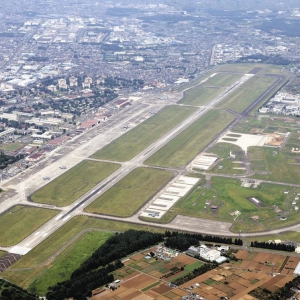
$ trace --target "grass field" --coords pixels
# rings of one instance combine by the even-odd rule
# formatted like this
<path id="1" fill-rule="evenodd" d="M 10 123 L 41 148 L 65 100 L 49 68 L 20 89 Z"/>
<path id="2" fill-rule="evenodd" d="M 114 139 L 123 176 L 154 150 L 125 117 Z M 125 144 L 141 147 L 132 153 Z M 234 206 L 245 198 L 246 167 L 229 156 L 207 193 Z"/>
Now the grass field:
<path id="1" fill-rule="evenodd" d="M 137 168 L 130 173 L 88 206 L 85 210 L 92 213 L 98 213 L 124 217 L 130 216 L 159 190 L 174 176 L 173 172 L 162 170 L 147 168 Z"/>
<path id="2" fill-rule="evenodd" d="M 257 173 L 253 176 L 258 179 L 272 180 L 272 181 L 292 183 L 298 183 L 299 179 L 300 171 L 297 159 L 295 155 L 282 152 L 274 148 L 260 147 L 250 147 L 248 153 L 249 158 L 251 163 L 251 169 Z"/>
<path id="3" fill-rule="evenodd" d="M 84 234 L 69 247 L 58 256 L 55 260 L 54 264 L 50 264 L 41 276 L 30 285 L 29 289 L 35 292 L 40 295 L 45 295 L 48 287 L 68 279 L 71 275 L 73 271 L 79 267 L 81 263 L 82 263 L 93 254 L 95 250 L 99 248 L 107 239 L 113 235 L 113 232 L 109 232 L 93 231 Z"/>
<path id="4" fill-rule="evenodd" d="M 216 165 L 215 166 L 212 170 L 212 172 L 216 173 L 225 174 L 242 174 L 246 172 L 246 169 L 238 169 L 241 168 L 245 168 L 245 154 L 243 150 L 239 147 L 235 145 L 226 143 L 218 143 L 208 150 L 210 152 L 218 155 L 219 159 Z M 230 151 L 235 155 L 234 159 L 229 157 L 229 153 Z"/>
<path id="5" fill-rule="evenodd" d="M 173 167 L 184 166 L 202 150 L 214 137 L 218 133 L 226 127 L 234 119 L 233 115 L 224 111 L 216 110 L 211 110 L 205 114 L 162 148 L 148 159 L 145 163 L 151 165 Z M 210 127 L 206 125 L 210 123 Z"/>
<path id="6" fill-rule="evenodd" d="M 191 107 L 168 106 L 150 118 L 117 139 L 96 153 L 91 157 L 116 161 L 127 161 L 131 159 L 154 142 L 195 111 L 195 109 Z"/>
<path id="7" fill-rule="evenodd" d="M 204 105 L 209 101 L 213 99 L 219 95 L 224 89 L 220 87 L 204 87 L 201 85 L 188 90 L 184 93 L 184 97 L 179 101 L 179 103 L 198 106 L 203 105 Z"/>
<path id="8" fill-rule="evenodd" d="M 49 267 L 39 265 L 45 262 L 79 233 L 87 229 L 96 229 L 106 231 L 115 231 L 122 232 L 130 229 L 143 230 L 147 230 L 153 232 L 164 232 L 164 229 L 154 228 L 147 226 L 138 225 L 122 222 L 116 222 L 112 221 L 86 217 L 87 216 L 79 216 L 73 218 L 54 233 L 48 237 L 41 243 L 18 261 L 10 268 L 1 274 L 2 277 L 26 288 L 44 273 Z M 31 268 L 29 270 L 25 268 Z M 24 268 L 24 270 L 20 269 Z"/>
<path id="9" fill-rule="evenodd" d="M 240 113 L 242 112 L 251 104 L 266 90 L 277 80 L 277 78 L 271 77 L 262 77 L 254 76 L 251 78 L 236 90 L 224 99 L 223 101 L 219 103 L 218 107 L 230 109 Z"/>
<path id="10" fill-rule="evenodd" d="M 1 251 L 0 249 L 0 257 L 1 257 L 7 253 L 8 252 Z"/>
<path id="11" fill-rule="evenodd" d="M 0 215 L 0 229 L 1 227 L 0 244 L 2 246 L 12 246 L 20 242 L 29 235 L 36 230 L 45 223 L 59 213 L 59 211 L 52 210 L 18 205 L 13 207 L 8 211 L 2 215 Z"/>
<path id="12" fill-rule="evenodd" d="M 66 206 L 72 203 L 91 189 L 108 176 L 118 169 L 121 166 L 117 164 L 85 160 L 63 174 L 37 191 L 31 196 L 32 201 L 42 203 L 52 204 L 58 206 Z"/>
<path id="13" fill-rule="evenodd" d="M 239 74 L 225 73 L 217 73 L 217 74 L 210 78 L 205 82 L 204 81 L 203 86 L 212 86 L 227 87 L 231 85 L 241 78 L 241 75 Z"/>
<path id="14" fill-rule="evenodd" d="M 12 143 L 10 144 L 3 144 L 0 146 L 0 150 L 1 149 L 5 151 L 16 151 L 20 149 L 25 145 L 21 143 Z"/>

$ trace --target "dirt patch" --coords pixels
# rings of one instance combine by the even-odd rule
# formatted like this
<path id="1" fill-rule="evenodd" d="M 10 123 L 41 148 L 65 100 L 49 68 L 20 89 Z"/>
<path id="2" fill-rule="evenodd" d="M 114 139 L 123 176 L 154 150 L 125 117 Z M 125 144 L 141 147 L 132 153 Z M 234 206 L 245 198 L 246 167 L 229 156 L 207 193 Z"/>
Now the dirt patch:
<path id="1" fill-rule="evenodd" d="M 268 134 L 268 138 L 269 137 L 266 143 L 264 144 L 266 145 L 278 147 L 281 146 L 284 141 L 286 137 L 286 135 L 279 134 L 273 133 L 275 134 Z"/>
<path id="2" fill-rule="evenodd" d="M 152 290 L 160 294 L 164 294 L 170 291 L 171 289 L 172 291 L 172 287 L 166 285 L 166 284 L 162 284 L 156 288 L 153 288 Z"/>
<path id="3" fill-rule="evenodd" d="M 144 274 L 141 274 L 137 276 L 133 278 L 132 278 L 125 282 L 121 284 L 124 287 L 129 289 L 134 287 L 134 288 L 138 290 L 150 285 L 157 281 L 157 279 L 156 279 Z"/>
<path id="4" fill-rule="evenodd" d="M 255 133 L 259 134 L 257 133 L 263 133 L 263 129 L 259 128 L 253 128 L 250 130 L 250 134 L 251 133 L 257 134 Z"/>

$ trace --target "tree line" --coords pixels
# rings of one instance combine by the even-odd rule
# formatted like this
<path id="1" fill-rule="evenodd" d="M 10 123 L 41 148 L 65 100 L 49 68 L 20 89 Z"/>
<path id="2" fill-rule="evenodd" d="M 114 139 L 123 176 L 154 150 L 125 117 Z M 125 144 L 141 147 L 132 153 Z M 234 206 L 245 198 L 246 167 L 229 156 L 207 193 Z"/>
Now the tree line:
<path id="1" fill-rule="evenodd" d="M 279 243 L 275 243 L 263 242 L 253 241 L 255 242 L 251 242 L 251 247 L 262 248 L 276 250 L 286 251 L 290 252 L 294 252 L 295 251 L 295 247 L 294 245 Z"/>

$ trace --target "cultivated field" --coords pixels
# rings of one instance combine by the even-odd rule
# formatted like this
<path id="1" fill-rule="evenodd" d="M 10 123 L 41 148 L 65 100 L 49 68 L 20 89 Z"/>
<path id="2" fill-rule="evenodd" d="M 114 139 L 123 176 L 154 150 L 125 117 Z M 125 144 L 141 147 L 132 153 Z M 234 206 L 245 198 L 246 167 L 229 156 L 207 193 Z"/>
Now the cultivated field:
<path id="1" fill-rule="evenodd" d="M 118 169 L 121 165 L 109 163 L 85 160 L 63 174 L 40 189 L 33 194 L 31 196 L 32 201 L 42 203 L 52 204 L 58 206 L 66 206 L 72 203 L 91 189 L 108 176 Z"/>
<path id="2" fill-rule="evenodd" d="M 145 163 L 150 165 L 172 167 L 184 166 L 192 159 L 211 141 L 212 141 L 216 134 L 223 130 L 234 119 L 233 115 L 227 112 L 218 110 L 211 110 L 205 114 L 162 148 L 149 158 Z"/>
<path id="3" fill-rule="evenodd" d="M 174 173 L 170 171 L 160 170 L 148 168 L 137 168 L 130 173 L 93 202 L 85 209 L 87 212 L 105 214 L 123 217 L 131 216 L 140 207 L 163 187 L 174 175 Z"/>
<path id="4" fill-rule="evenodd" d="M 50 262 L 47 266 L 47 268 L 39 278 L 32 283 L 29 287 L 30 290 L 34 290 L 40 295 L 45 295 L 48 287 L 53 285 L 59 282 L 69 279 L 73 271 L 79 267 L 81 263 L 82 263 L 93 254 L 95 250 L 99 248 L 107 239 L 114 234 L 111 232 L 103 232 L 94 230 L 94 231 L 88 232 L 82 235 L 68 247 L 60 254 L 59 254 L 55 260 Z"/>
<path id="5" fill-rule="evenodd" d="M 8 211 L 1 215 L 0 216 L 0 229 L 1 227 L 0 244 L 2 246 L 12 246 L 20 242 L 29 235 L 36 230 L 45 223 L 59 213 L 59 211 L 52 210 L 33 207 L 25 206 L 18 205 L 13 207 Z"/>
<path id="6" fill-rule="evenodd" d="M 195 109 L 191 107 L 168 106 L 133 129 L 99 151 L 95 153 L 92 157 L 108 160 L 117 161 L 126 161 L 131 159 L 154 142 L 195 111 Z"/>

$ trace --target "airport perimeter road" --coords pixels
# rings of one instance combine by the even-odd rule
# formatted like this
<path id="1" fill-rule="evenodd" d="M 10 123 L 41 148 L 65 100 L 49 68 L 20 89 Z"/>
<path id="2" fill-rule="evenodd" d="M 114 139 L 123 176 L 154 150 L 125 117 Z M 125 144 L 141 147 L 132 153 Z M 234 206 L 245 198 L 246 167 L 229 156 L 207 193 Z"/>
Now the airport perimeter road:
<path id="1" fill-rule="evenodd" d="M 11 253 L 25 254 L 40 243 L 48 236 L 54 232 L 64 224 L 72 217 L 82 213 L 84 208 L 91 203 L 107 190 L 117 183 L 134 169 L 142 165 L 144 161 L 155 153 L 179 134 L 202 116 L 231 93 L 238 88 L 254 75 L 244 75 L 241 79 L 227 89 L 217 97 L 208 103 L 205 107 L 201 107 L 195 112 L 176 126 L 163 136 L 141 152 L 135 157 L 132 160 L 122 164 L 121 168 L 116 171 L 100 183 L 91 191 L 85 194 L 74 203 L 69 206 L 61 208 L 61 213 L 57 216 L 46 223 L 39 229 L 13 248 L 9 249 Z M 74 158 L 75 151 L 77 156 L 85 156 L 82 149 L 76 149 L 69 156 L 70 159 Z M 58 163 L 53 163 L 49 168 L 59 169 Z M 24 200 L 24 195 L 20 195 L 18 201 L 22 203 Z M 34 179 L 28 179 L 29 184 L 34 185 Z M 93 142 L 92 153 L 96 150 Z M 143 222 L 137 219 L 136 223 L 141 223 Z M 87 150 L 86 145 L 83 145 L 84 149 Z M 63 164 L 68 166 L 68 162 Z M 45 172 L 45 170 L 41 170 L 41 172 Z"/>

